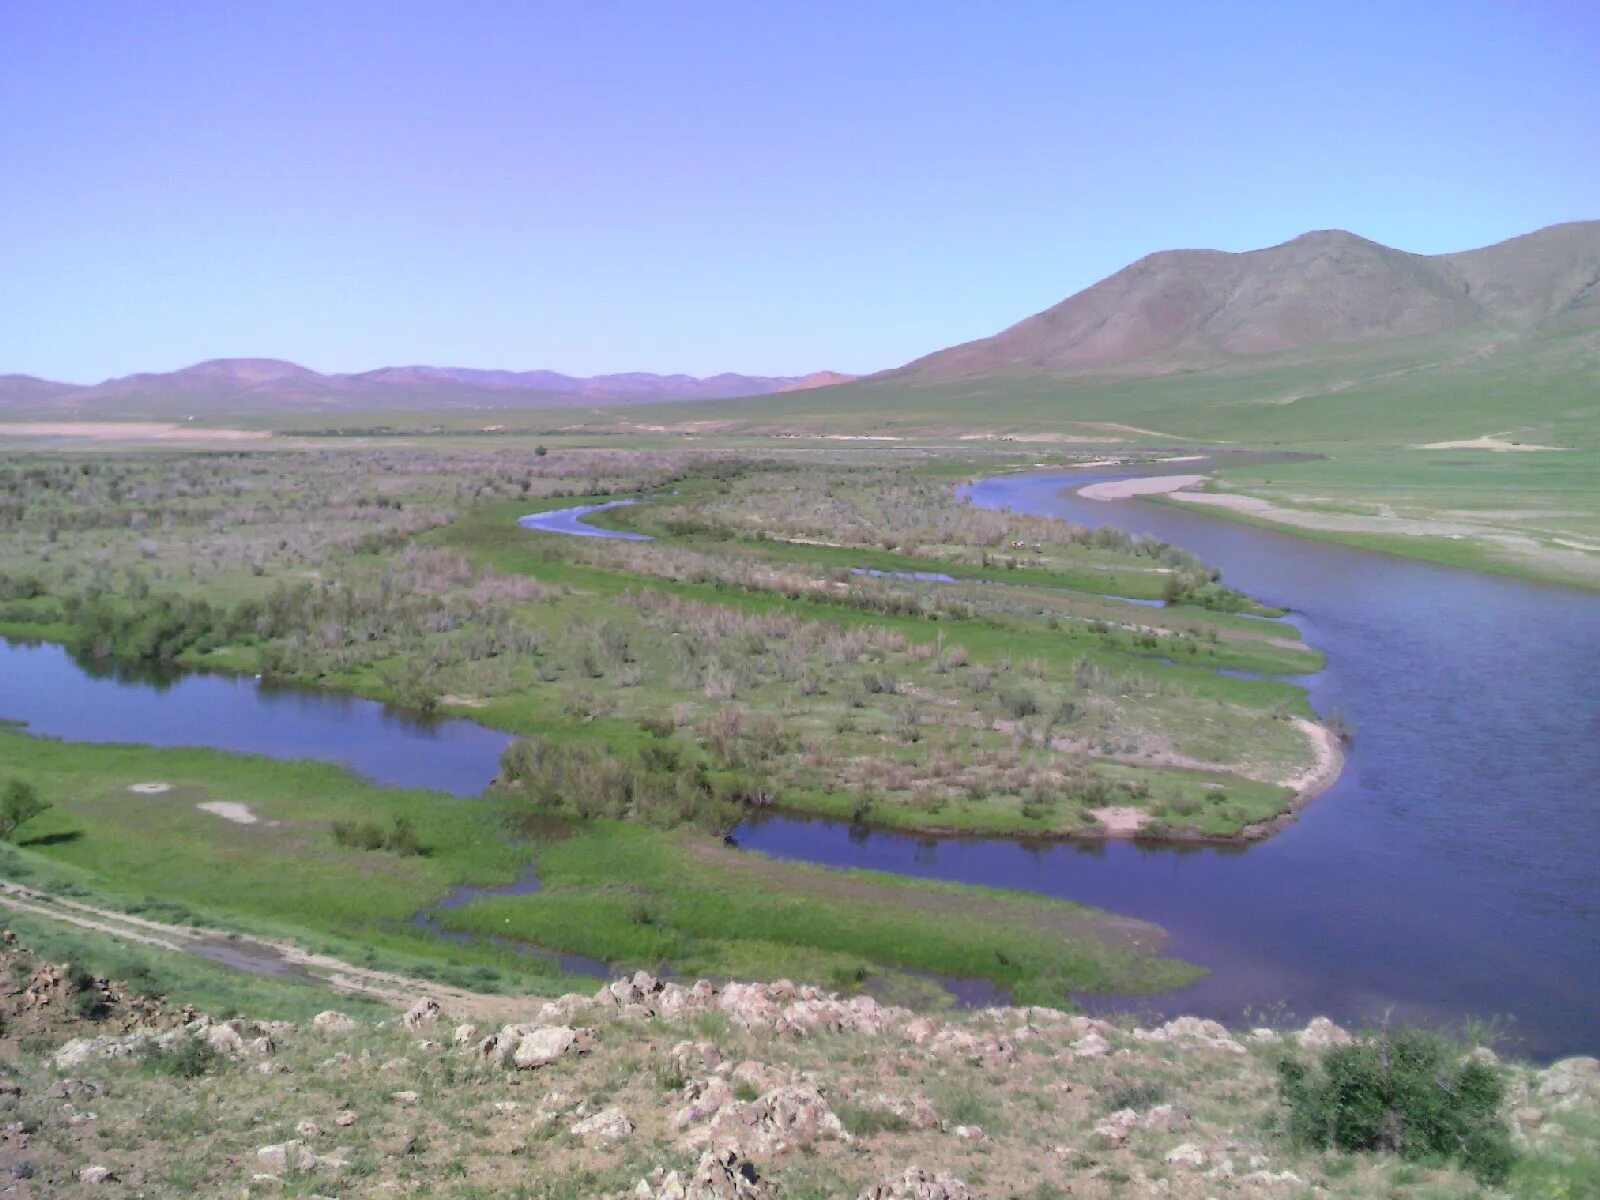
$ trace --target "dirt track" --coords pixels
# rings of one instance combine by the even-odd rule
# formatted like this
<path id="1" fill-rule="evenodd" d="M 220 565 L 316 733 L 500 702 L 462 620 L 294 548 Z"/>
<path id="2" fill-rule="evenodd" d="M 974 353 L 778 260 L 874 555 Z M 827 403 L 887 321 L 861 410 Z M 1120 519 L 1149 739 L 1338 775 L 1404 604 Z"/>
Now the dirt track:
<path id="1" fill-rule="evenodd" d="M 333 992 L 366 996 L 400 1008 L 409 1007 L 420 995 L 433 995 L 450 1015 L 496 1021 L 513 1018 L 529 1009 L 529 998 L 473 992 L 428 980 L 358 966 L 329 955 L 313 953 L 291 943 L 200 926 L 172 925 L 46 893 L 7 881 L 0 881 L 0 907 L 69 924 L 129 942 L 202 958 L 256 974 L 296 977 L 322 983 Z"/>

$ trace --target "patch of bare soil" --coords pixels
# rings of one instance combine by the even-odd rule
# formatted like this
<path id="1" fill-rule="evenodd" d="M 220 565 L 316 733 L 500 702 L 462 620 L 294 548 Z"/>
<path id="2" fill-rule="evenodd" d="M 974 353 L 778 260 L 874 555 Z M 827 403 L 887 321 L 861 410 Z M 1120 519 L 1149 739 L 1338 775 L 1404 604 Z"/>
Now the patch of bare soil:
<path id="1" fill-rule="evenodd" d="M 270 439 L 273 435 L 268 431 L 249 430 L 157 422 L 118 422 L 57 421 L 53 422 L 0 422 L 0 439 L 7 437 L 63 437 L 96 441 L 122 441 L 126 440 L 198 442 L 219 441 L 250 441 Z"/>

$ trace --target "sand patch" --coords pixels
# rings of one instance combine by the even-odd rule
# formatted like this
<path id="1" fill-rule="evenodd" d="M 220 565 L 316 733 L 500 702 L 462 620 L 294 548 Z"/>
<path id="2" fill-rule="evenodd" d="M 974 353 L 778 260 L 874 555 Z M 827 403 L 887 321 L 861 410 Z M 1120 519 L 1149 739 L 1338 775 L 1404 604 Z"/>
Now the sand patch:
<path id="1" fill-rule="evenodd" d="M 239 802 L 221 801 L 210 801 L 198 804 L 197 808 L 236 824 L 245 825 L 258 824 L 258 819 L 248 805 Z"/>
<path id="2" fill-rule="evenodd" d="M 155 795 L 162 794 L 171 790 L 173 785 L 167 782 L 152 781 L 130 784 L 127 791 L 143 795 Z"/>
<path id="3" fill-rule="evenodd" d="M 1173 475 L 1114 480 L 1091 484 L 1078 490 L 1078 495 L 1089 500 L 1109 501 L 1145 495 L 1174 493 L 1180 489 L 1194 486 L 1204 481 L 1207 477 L 1203 475 Z"/>
<path id="4" fill-rule="evenodd" d="M 1437 442 L 1417 445 L 1412 448 L 1437 450 L 1480 449 L 1495 452 L 1534 452 L 1563 451 L 1566 447 L 1555 447 L 1507 440 L 1509 430 L 1505 433 L 1483 435 L 1476 438 Z"/>
<path id="5" fill-rule="evenodd" d="M 1305 718 L 1294 717 L 1293 724 L 1304 733 L 1312 745 L 1315 756 L 1315 762 L 1299 774 L 1280 781 L 1280 785 L 1295 790 L 1297 804 L 1306 802 L 1332 785 L 1338 778 L 1343 766 L 1343 754 L 1337 737 L 1325 726 Z"/>
<path id="6" fill-rule="evenodd" d="M 440 699 L 440 704 L 472 708 L 485 708 L 489 702 L 482 698 L 452 694 L 445 694 Z"/>
<path id="7" fill-rule="evenodd" d="M 1131 836 L 1139 833 L 1149 820 L 1149 814 L 1141 809 L 1124 806 L 1109 806 L 1088 810 L 1090 815 L 1099 821 L 1110 836 Z"/>
<path id="8" fill-rule="evenodd" d="M 1178 500 L 1239 511 L 1256 513 L 1275 512 L 1286 520 L 1290 519 L 1282 514 L 1287 510 L 1279 510 L 1271 502 L 1252 496 L 1230 493 L 1183 492 L 1173 496 Z"/>
<path id="9" fill-rule="evenodd" d="M 273 435 L 268 431 L 201 427 L 185 424 L 154 422 L 118 422 L 58 421 L 54 422 L 0 422 L 0 437 L 66 437 L 97 441 L 128 440 L 185 441 L 233 441 L 270 439 Z"/>

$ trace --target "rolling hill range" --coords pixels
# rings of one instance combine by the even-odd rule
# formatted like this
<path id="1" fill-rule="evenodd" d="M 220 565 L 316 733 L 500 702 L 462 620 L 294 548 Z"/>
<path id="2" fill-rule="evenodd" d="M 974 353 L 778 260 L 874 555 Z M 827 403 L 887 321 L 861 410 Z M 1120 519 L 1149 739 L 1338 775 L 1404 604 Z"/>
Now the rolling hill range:
<path id="1" fill-rule="evenodd" d="M 545 370 L 515 371 L 420 366 L 390 367 L 355 374 L 322 374 L 290 362 L 272 359 L 218 359 L 163 374 L 141 373 L 85 387 L 19 375 L 0 375 L 0 413 L 86 417 L 219 417 L 247 413 L 326 411 L 539 408 L 750 396 L 833 384 L 853 378 L 829 371 L 801 377 L 773 377 L 724 374 L 708 377 L 628 373 L 582 378 Z"/>
<path id="2" fill-rule="evenodd" d="M 1554 226 L 1483 249 L 1433 256 L 1410 254 L 1340 231 L 1312 232 L 1275 247 L 1244 253 L 1181 249 L 1154 254 L 998 334 L 929 354 L 893 371 L 804 394 L 674 408 L 677 421 L 732 421 L 749 428 L 866 433 L 1032 433 L 1139 440 L 1155 437 L 1259 444 L 1429 440 L 1509 431 L 1537 438 L 1600 444 L 1600 220 Z"/>

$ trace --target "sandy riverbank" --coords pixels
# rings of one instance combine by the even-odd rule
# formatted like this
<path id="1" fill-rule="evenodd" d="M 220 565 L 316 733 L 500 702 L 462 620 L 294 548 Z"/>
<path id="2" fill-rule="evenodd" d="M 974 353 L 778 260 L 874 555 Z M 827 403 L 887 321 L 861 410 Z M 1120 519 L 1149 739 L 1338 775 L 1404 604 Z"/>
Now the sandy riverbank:
<path id="1" fill-rule="evenodd" d="M 1101 501 L 1110 501 L 1146 495 L 1167 494 L 1198 485 L 1206 480 L 1207 476 L 1198 474 L 1177 474 L 1171 475 L 1112 480 L 1091 484 L 1080 489 L 1077 494 L 1086 499 Z"/>

